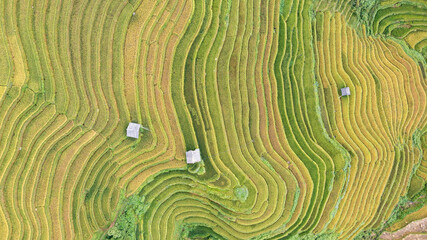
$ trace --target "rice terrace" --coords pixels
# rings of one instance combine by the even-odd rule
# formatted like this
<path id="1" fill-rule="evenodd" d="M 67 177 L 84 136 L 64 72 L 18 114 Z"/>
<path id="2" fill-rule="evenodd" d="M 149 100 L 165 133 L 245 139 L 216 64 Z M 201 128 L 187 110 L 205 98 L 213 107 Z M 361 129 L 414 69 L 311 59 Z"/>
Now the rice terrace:
<path id="1" fill-rule="evenodd" d="M 427 0 L 0 0 L 0 239 L 108 239 L 181 240 L 286 239 L 296 240 L 373 239 L 427 239 Z"/>

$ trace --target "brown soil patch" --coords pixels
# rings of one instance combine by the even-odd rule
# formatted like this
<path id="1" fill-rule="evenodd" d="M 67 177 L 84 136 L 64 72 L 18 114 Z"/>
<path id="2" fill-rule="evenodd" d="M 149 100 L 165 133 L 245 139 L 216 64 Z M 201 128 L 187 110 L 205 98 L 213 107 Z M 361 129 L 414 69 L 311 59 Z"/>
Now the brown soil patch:
<path id="1" fill-rule="evenodd" d="M 393 232 L 384 232 L 380 237 L 380 239 L 392 240 L 397 239 L 427 239 L 427 235 L 419 234 L 411 234 L 414 233 L 427 233 L 427 218 L 425 218 L 420 220 L 414 221 L 410 223 L 401 229 L 397 231 Z"/>

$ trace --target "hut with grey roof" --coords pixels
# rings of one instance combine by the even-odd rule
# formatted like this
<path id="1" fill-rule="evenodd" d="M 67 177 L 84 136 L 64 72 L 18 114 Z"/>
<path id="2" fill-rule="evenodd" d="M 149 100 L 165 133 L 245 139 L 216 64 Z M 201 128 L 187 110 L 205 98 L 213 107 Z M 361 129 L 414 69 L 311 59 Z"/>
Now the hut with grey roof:
<path id="1" fill-rule="evenodd" d="M 192 150 L 190 150 L 186 152 L 186 158 L 187 164 L 195 164 L 193 163 L 200 162 L 201 160 L 200 149 L 196 148 L 198 149 Z"/>
<path id="2" fill-rule="evenodd" d="M 131 123 L 133 122 L 129 123 L 128 127 L 127 128 L 127 137 L 134 138 L 139 138 L 139 136 L 141 125 L 136 123 Z"/>
<path id="3" fill-rule="evenodd" d="M 350 94 L 350 88 L 348 87 L 344 87 L 346 88 L 341 88 L 341 96 L 349 96 Z"/>

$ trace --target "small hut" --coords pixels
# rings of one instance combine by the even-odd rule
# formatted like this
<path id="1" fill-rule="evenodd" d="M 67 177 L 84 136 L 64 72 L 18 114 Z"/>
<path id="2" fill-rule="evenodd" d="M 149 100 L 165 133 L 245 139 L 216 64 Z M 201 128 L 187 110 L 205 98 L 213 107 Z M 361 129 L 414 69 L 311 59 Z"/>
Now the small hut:
<path id="1" fill-rule="evenodd" d="M 350 88 L 348 87 L 344 87 L 346 88 L 341 88 L 341 96 L 349 96 L 350 94 Z"/>
<path id="2" fill-rule="evenodd" d="M 193 164 L 197 162 L 200 162 L 201 160 L 200 149 L 196 149 L 194 150 L 190 150 L 186 152 L 186 158 L 187 164 Z"/>
<path id="3" fill-rule="evenodd" d="M 134 138 L 139 138 L 139 134 L 141 126 L 140 124 L 134 123 L 130 122 L 127 128 L 127 137 Z"/>

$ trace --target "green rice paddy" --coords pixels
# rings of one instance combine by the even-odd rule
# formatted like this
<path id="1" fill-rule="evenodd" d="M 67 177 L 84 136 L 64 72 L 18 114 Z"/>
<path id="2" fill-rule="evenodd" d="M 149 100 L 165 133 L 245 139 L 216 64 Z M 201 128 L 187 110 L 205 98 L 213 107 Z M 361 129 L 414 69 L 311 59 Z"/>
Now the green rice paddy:
<path id="1" fill-rule="evenodd" d="M 427 188 L 427 2 L 420 0 L 295 0 L 245 0 L 0 0 L 0 239 L 369 239 L 377 239 L 383 231 L 394 231 L 413 221 L 426 218 Z M 138 139 L 127 138 L 125 129 L 130 121 L 143 125 Z M 185 152 L 200 148 L 202 162 L 186 165 Z M 350 87 L 351 96 L 340 96 L 342 87 Z"/>

